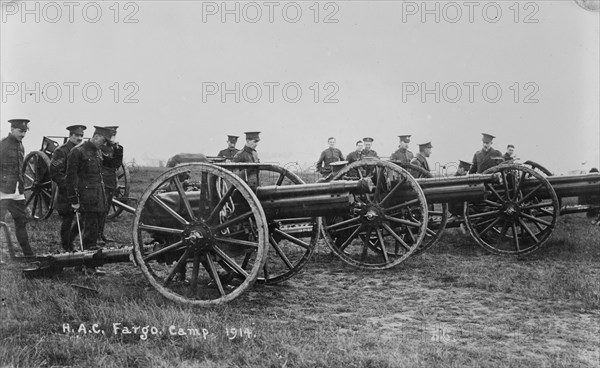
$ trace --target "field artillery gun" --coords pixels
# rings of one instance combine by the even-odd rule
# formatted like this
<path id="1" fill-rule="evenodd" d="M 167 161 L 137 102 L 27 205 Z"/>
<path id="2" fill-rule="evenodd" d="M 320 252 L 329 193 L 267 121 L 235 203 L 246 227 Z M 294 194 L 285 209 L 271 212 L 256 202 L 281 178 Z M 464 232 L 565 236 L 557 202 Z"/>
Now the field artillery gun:
<path id="1" fill-rule="evenodd" d="M 53 211 L 57 193 L 57 185 L 51 181 L 50 168 L 52 153 L 61 145 L 54 139 L 62 140 L 63 144 L 68 141 L 68 137 L 60 136 L 44 136 L 42 142 L 40 150 L 31 152 L 26 155 L 23 162 L 22 171 L 24 178 L 26 206 L 31 214 L 32 220 L 44 220 L 50 217 Z M 122 164 L 117 171 L 117 187 L 115 190 L 114 198 L 118 203 L 113 203 L 106 218 L 113 220 L 123 212 L 123 208 L 119 203 L 129 203 L 130 184 L 131 180 L 129 170 L 125 164 Z"/>
<path id="2" fill-rule="evenodd" d="M 39 268 L 55 269 L 77 263 L 91 266 L 124 260 L 131 255 L 147 279 L 163 296 L 178 302 L 194 305 L 211 305 L 232 301 L 255 282 L 273 284 L 286 280 L 299 272 L 314 252 L 322 225 L 330 246 L 345 262 L 364 268 L 383 269 L 396 266 L 417 252 L 427 238 L 438 238 L 446 223 L 430 220 L 431 204 L 464 203 L 471 229 L 488 242 L 491 233 L 521 251 L 539 247 L 549 236 L 554 226 L 558 209 L 558 197 L 550 181 L 531 169 L 517 165 L 500 165 L 493 173 L 468 177 L 416 179 L 405 170 L 390 162 L 366 160 L 347 165 L 331 182 L 305 184 L 294 174 L 279 166 L 260 164 L 214 164 L 203 163 L 183 165 L 167 171 L 153 181 L 139 200 L 137 208 L 127 207 L 123 209 L 135 213 L 132 231 L 133 248 L 56 255 L 39 261 Z M 600 175 L 586 175 L 555 181 L 561 195 L 598 191 Z M 361 168 L 368 174 L 356 180 L 339 180 L 355 168 Z"/>

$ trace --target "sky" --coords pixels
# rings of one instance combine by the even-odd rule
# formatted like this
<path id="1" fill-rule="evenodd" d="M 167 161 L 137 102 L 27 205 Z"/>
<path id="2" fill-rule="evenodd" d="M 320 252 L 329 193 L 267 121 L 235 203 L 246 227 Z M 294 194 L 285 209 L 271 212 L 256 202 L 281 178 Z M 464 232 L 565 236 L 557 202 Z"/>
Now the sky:
<path id="1" fill-rule="evenodd" d="M 180 152 L 215 154 L 226 146 L 227 134 L 239 135 L 238 149 L 244 144 L 243 131 L 262 131 L 258 150 L 261 161 L 307 168 L 316 161 L 332 135 L 345 155 L 354 149 L 355 141 L 367 136 L 375 138 L 373 148 L 384 158 L 397 149 L 399 135 L 412 134 L 411 151 L 418 151 L 417 143 L 433 142 L 432 168 L 471 159 L 481 145 L 481 132 L 496 135 L 494 147 L 504 152 L 507 144 L 514 144 L 520 161 L 533 160 L 558 173 L 600 167 L 600 13 L 585 10 L 571 0 L 551 1 L 395 1 L 261 1 L 255 2 L 219 1 L 25 2 L 3 1 L 0 28 L 0 74 L 2 86 L 1 135 L 7 135 L 9 118 L 28 118 L 31 129 L 24 141 L 26 151 L 39 150 L 43 136 L 65 136 L 65 126 L 77 124 L 94 125 L 119 125 L 118 140 L 125 148 L 125 160 L 153 166 Z"/>

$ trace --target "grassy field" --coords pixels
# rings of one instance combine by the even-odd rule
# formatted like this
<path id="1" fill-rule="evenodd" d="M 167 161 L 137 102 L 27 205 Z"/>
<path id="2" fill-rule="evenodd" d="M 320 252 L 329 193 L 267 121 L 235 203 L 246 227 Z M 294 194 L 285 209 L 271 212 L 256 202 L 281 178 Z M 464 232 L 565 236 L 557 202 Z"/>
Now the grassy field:
<path id="1" fill-rule="evenodd" d="M 104 277 L 85 276 L 68 269 L 54 278 L 29 280 L 21 277 L 20 266 L 11 264 L 0 267 L 0 367 L 74 366 L 89 367 L 425 367 L 597 367 L 600 357 L 600 246 L 600 228 L 591 226 L 584 214 L 560 217 L 558 227 L 544 248 L 527 257 L 511 258 L 489 255 L 458 229 L 447 230 L 441 241 L 427 253 L 409 260 L 397 268 L 384 271 L 361 271 L 344 264 L 319 243 L 317 254 L 299 275 L 278 286 L 257 285 L 229 304 L 211 308 L 182 307 L 165 299 L 148 284 L 133 263 L 108 265 Z M 38 253 L 58 252 L 59 246 L 59 216 L 53 215 L 49 220 L 28 225 L 32 244 Z M 107 234 L 123 246 L 131 244 L 132 215 L 122 213 L 117 222 L 108 223 Z M 160 171 L 143 169 L 133 174 L 133 196 L 137 196 Z"/>

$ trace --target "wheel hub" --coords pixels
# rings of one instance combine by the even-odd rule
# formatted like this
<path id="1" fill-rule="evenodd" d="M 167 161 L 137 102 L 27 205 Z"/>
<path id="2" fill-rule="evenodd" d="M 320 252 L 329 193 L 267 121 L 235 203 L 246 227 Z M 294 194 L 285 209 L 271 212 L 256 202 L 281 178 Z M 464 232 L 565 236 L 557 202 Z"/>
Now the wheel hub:
<path id="1" fill-rule="evenodd" d="M 519 216 L 520 210 L 519 206 L 514 202 L 508 202 L 505 206 L 503 210 L 504 214 L 509 217 L 515 217 Z"/>
<path id="2" fill-rule="evenodd" d="M 384 218 L 384 213 L 382 209 L 378 205 L 374 204 L 370 204 L 361 209 L 360 219 L 362 223 L 370 226 L 379 226 Z"/>
<path id="3" fill-rule="evenodd" d="M 189 225 L 184 231 L 182 235 L 182 239 L 185 245 L 190 246 L 196 251 L 208 250 L 215 239 L 209 227 L 203 223 L 199 222 L 196 222 Z"/>

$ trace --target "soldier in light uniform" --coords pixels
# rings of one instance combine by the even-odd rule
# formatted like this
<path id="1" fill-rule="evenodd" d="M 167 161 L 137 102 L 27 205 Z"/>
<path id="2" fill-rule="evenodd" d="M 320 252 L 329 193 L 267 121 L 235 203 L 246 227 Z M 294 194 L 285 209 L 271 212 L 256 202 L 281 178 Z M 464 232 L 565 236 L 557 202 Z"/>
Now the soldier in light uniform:
<path id="1" fill-rule="evenodd" d="M 24 256 L 35 256 L 30 246 L 26 227 L 27 221 L 27 215 L 24 192 L 24 180 L 22 170 L 24 158 L 24 149 L 22 141 L 29 129 L 28 124 L 30 121 L 26 119 L 13 119 L 8 121 L 11 125 L 11 130 L 7 137 L 3 138 L 0 142 L 0 221 L 4 221 L 7 212 L 10 212 L 13 218 L 15 226 L 16 236 L 23 252 Z"/>
<path id="2" fill-rule="evenodd" d="M 81 214 L 82 226 L 82 241 L 84 250 L 93 250 L 97 249 L 98 230 L 101 219 L 106 210 L 107 198 L 102 172 L 102 154 L 99 148 L 109 141 L 114 134 L 114 130 L 95 126 L 95 130 L 91 139 L 72 149 L 67 161 L 67 174 L 66 179 L 68 199 L 73 209 Z"/>
<path id="3" fill-rule="evenodd" d="M 341 151 L 337 148 L 335 148 L 336 140 L 333 136 L 328 139 L 329 148 L 323 151 L 322 152 L 316 164 L 317 170 L 324 176 L 329 175 L 332 171 L 330 164 L 333 162 L 344 161 L 344 157 Z"/>
<path id="4" fill-rule="evenodd" d="M 363 137 L 364 147 L 365 145 L 362 155 L 363 158 L 367 157 L 371 157 L 378 158 L 377 152 L 371 149 L 372 144 L 374 140 L 373 138 L 369 137 L 365 137 L 364 139 Z"/>
<path id="5" fill-rule="evenodd" d="M 238 136 L 228 135 L 228 141 L 227 139 L 228 148 L 221 150 L 217 155 L 217 156 L 224 157 L 229 160 L 233 159 L 233 158 L 239 150 L 236 147 L 237 141 L 239 137 Z"/>
<path id="6" fill-rule="evenodd" d="M 112 242 L 113 240 L 105 236 L 104 231 L 107 216 L 111 207 L 113 198 L 117 188 L 118 182 L 116 173 L 123 163 L 123 159 L 124 149 L 115 139 L 117 132 L 118 126 L 107 126 L 104 128 L 111 130 L 112 134 L 111 138 L 104 144 L 99 147 L 102 154 L 102 172 L 106 194 L 106 208 L 103 216 L 101 217 L 99 225 L 99 237 L 98 242 L 101 246 L 106 242 Z"/>
<path id="7" fill-rule="evenodd" d="M 232 161 L 236 162 L 260 163 L 256 149 L 257 145 L 260 140 L 259 136 L 260 132 L 245 132 L 246 138 L 246 143 L 243 149 L 236 153 Z"/>
<path id="8" fill-rule="evenodd" d="M 419 144 L 419 153 L 417 153 L 415 157 L 411 160 L 411 164 L 422 168 L 429 172 L 430 172 L 430 168 L 427 159 L 430 156 L 432 148 L 431 142 L 426 142 L 428 143 Z"/>
<path id="9" fill-rule="evenodd" d="M 347 159 L 348 163 L 350 163 L 361 160 L 363 156 L 364 144 L 362 140 L 360 140 L 356 142 L 356 149 L 350 153 L 348 154 Z"/>
<path id="10" fill-rule="evenodd" d="M 73 125 L 66 128 L 69 132 L 69 137 L 67 142 L 56 149 L 53 153 L 50 168 L 50 173 L 52 180 L 57 184 L 58 192 L 54 207 L 62 218 L 62 222 L 60 232 L 62 248 L 66 251 L 73 251 L 73 240 L 77 234 L 78 230 L 75 221 L 75 213 L 72 208 L 68 199 L 66 179 L 67 171 L 67 162 L 68 156 L 72 149 L 82 143 L 84 132 L 87 126 L 81 125 Z"/>
<path id="11" fill-rule="evenodd" d="M 492 148 L 493 140 L 495 137 L 489 134 L 482 133 L 483 148 L 475 153 L 472 161 L 472 165 L 469 171 L 469 174 L 473 174 L 475 173 L 479 174 L 490 168 L 495 166 L 503 161 L 501 152 Z"/>
<path id="12" fill-rule="evenodd" d="M 399 137 L 400 141 L 398 150 L 395 151 L 390 157 L 390 161 L 398 161 L 402 163 L 409 163 L 414 157 L 413 153 L 408 149 L 411 135 L 400 135 Z"/>

